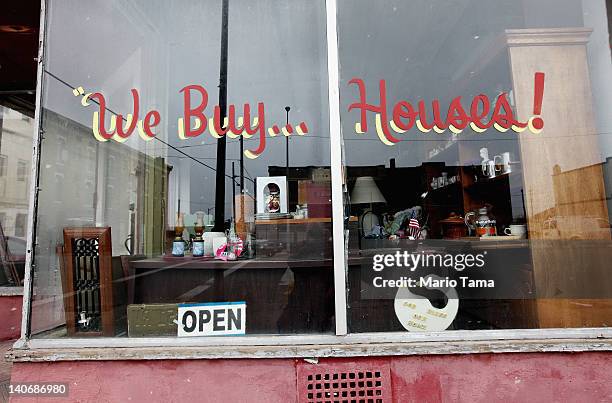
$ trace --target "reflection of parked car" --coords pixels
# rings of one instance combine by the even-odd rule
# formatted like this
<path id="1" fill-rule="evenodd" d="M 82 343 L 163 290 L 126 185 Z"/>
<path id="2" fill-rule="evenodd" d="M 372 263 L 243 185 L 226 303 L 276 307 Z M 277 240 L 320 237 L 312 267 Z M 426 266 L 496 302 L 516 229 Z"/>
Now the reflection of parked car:
<path id="1" fill-rule="evenodd" d="M 23 239 L 15 237 L 9 236 L 5 237 L 7 244 L 9 254 L 8 257 L 8 262 L 12 263 L 16 270 L 19 277 L 19 282 L 22 283 L 25 269 L 26 241 Z M 7 277 L 5 270 L 0 270 L 0 285 L 10 284 L 11 282 Z"/>
<path id="2" fill-rule="evenodd" d="M 612 226 L 607 220 L 595 217 L 573 216 L 555 216 L 544 221 L 543 228 L 543 234 L 545 238 L 586 239 L 596 239 L 610 237 Z"/>

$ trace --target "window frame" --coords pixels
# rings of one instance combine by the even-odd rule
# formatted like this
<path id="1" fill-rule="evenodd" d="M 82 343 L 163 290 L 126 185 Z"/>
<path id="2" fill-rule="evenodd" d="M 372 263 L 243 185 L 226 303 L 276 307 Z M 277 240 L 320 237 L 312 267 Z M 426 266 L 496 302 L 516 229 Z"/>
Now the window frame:
<path id="1" fill-rule="evenodd" d="M 25 237 L 27 234 L 27 214 L 21 213 L 17 213 L 15 216 L 15 222 L 14 226 L 15 232 L 15 237 L 20 238 Z M 18 227 L 20 231 L 19 234 L 17 233 Z M 24 222 L 20 222 L 21 219 Z"/>
<path id="2" fill-rule="evenodd" d="M 8 166 L 8 156 L 4 154 L 0 154 L 0 177 L 2 177 L 2 178 L 7 176 Z"/>
<path id="3" fill-rule="evenodd" d="M 17 162 L 16 177 L 16 181 L 21 182 L 26 182 L 27 176 L 27 168 L 28 162 L 24 160 L 20 159 L 19 158 Z"/>
<path id="4" fill-rule="evenodd" d="M 41 123 L 46 44 L 47 0 L 41 1 L 33 155 L 31 167 L 30 195 L 28 219 L 21 334 L 8 356 L 15 361 L 108 360 L 145 359 L 254 358 L 341 357 L 377 355 L 460 354 L 503 352 L 549 352 L 612 351 L 612 328 L 521 329 L 485 330 L 460 330 L 416 333 L 404 332 L 347 333 L 347 281 L 348 265 L 345 241 L 343 186 L 343 145 L 340 117 L 339 49 L 337 26 L 337 0 L 319 0 L 325 2 L 327 60 L 332 188 L 332 205 L 334 273 L 335 334 L 303 335 L 273 335 L 267 336 L 182 338 L 174 337 L 116 338 L 112 337 L 60 339 L 34 339 L 30 338 L 31 302 L 33 291 L 34 249 L 38 204 L 40 160 L 40 148 L 44 133 Z"/>

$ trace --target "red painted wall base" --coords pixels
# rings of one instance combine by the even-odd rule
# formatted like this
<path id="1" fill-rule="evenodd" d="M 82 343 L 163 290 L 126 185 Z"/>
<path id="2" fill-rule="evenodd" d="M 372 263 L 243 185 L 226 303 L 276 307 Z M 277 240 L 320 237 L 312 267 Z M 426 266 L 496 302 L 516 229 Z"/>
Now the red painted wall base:
<path id="1" fill-rule="evenodd" d="M 335 374 L 364 369 L 374 369 L 390 377 L 386 386 L 392 401 L 445 402 L 458 401 L 483 402 L 500 401 L 509 402 L 610 401 L 612 397 L 612 355 L 608 353 L 524 353 L 518 354 L 491 354 L 389 357 L 342 359 L 321 359 L 318 364 L 310 364 L 300 360 L 289 359 L 227 360 L 184 360 L 16 363 L 13 368 L 12 382 L 69 382 L 69 398 L 61 401 L 130 402 L 289 402 L 306 401 L 305 394 L 309 389 L 304 386 L 307 375 L 330 373 Z M 27 402 L 35 399 L 21 398 L 14 401 Z M 334 386 L 331 377 L 329 387 Z"/>
<path id="2" fill-rule="evenodd" d="M 8 340 L 20 338 L 21 325 L 22 303 L 23 296 L 19 295 L 13 296 L 0 296 L 0 340 Z"/>

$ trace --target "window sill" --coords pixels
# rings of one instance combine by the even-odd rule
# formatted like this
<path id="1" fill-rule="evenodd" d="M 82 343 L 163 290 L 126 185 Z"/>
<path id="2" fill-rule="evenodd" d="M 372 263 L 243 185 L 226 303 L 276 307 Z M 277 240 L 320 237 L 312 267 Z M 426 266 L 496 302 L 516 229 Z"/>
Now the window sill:
<path id="1" fill-rule="evenodd" d="M 0 288 L 0 297 L 7 297 L 22 296 L 23 294 L 23 286 L 3 286 L 1 287 Z"/>
<path id="2" fill-rule="evenodd" d="M 176 359 L 289 358 L 422 355 L 441 354 L 518 353 L 533 352 L 567 352 L 612 351 L 612 329 L 604 328 L 587 329 L 544 329 L 514 330 L 461 331 L 413 334 L 409 333 L 368 333 L 343 336 L 324 335 L 284 336 L 260 336 L 227 338 L 163 338 L 129 339 L 110 338 L 88 339 L 67 339 L 18 341 L 7 354 L 7 359 L 14 362 L 86 361 L 95 360 L 153 360 Z"/>

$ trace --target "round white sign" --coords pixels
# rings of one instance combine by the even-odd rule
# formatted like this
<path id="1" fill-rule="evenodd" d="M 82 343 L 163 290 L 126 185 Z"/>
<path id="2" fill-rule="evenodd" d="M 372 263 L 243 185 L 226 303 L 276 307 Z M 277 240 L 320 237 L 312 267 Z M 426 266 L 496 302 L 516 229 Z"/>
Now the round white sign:
<path id="1" fill-rule="evenodd" d="M 396 315 L 401 324 L 406 330 L 415 332 L 424 331 L 439 331 L 446 330 L 451 324 L 457 315 L 459 303 L 457 291 L 452 287 L 426 287 L 429 289 L 436 289 L 444 293 L 449 301 L 444 308 L 435 308 L 426 297 L 412 293 L 408 287 L 400 287 L 396 295 L 394 306 Z M 439 276 L 431 274 L 425 277 L 442 280 Z"/>

